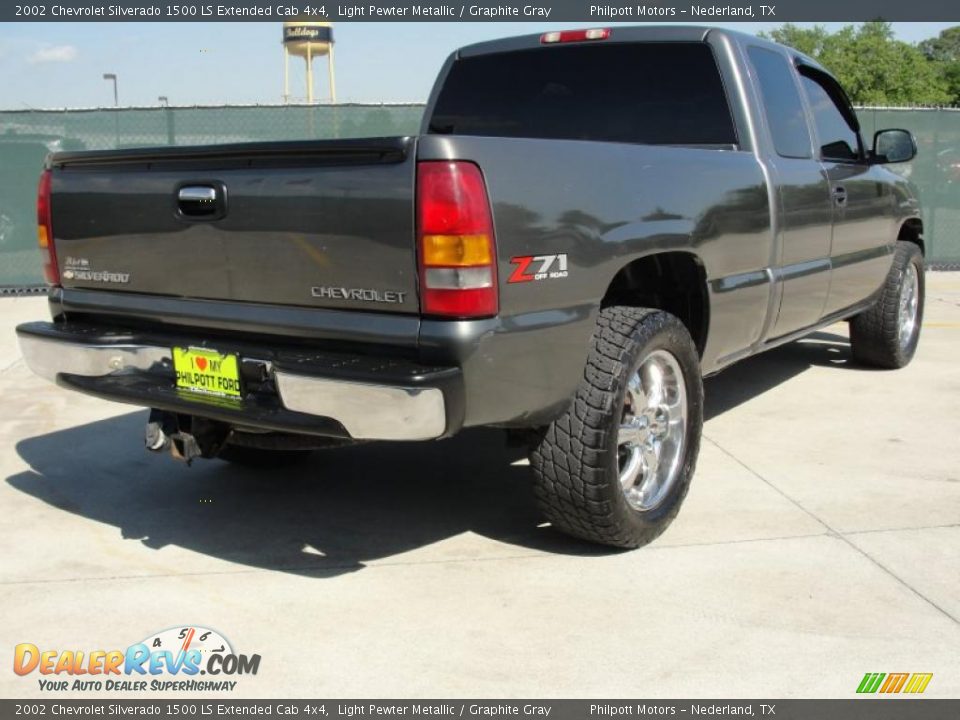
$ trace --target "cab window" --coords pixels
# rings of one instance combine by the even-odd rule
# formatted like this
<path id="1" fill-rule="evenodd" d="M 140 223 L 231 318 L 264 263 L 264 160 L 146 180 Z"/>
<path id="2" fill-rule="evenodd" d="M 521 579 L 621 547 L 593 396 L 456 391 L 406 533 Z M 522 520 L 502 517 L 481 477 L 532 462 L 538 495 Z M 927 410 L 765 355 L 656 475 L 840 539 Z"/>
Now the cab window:
<path id="1" fill-rule="evenodd" d="M 454 62 L 438 97 L 428 128 L 430 133 L 668 145 L 736 146 L 737 138 L 720 72 L 710 46 L 703 42 L 582 43 L 462 57 Z"/>
<path id="2" fill-rule="evenodd" d="M 763 106 L 775 150 L 781 157 L 802 159 L 811 157 L 811 143 L 807 120 L 802 101 L 794 81 L 794 74 L 782 53 L 755 46 L 748 48 L 749 58 L 760 87 Z"/>
<path id="3" fill-rule="evenodd" d="M 844 162 L 858 161 L 861 157 L 861 149 L 858 133 L 850 124 L 834 98 L 817 78 L 802 73 L 801 82 L 812 112 L 820 146 L 821 159 Z"/>

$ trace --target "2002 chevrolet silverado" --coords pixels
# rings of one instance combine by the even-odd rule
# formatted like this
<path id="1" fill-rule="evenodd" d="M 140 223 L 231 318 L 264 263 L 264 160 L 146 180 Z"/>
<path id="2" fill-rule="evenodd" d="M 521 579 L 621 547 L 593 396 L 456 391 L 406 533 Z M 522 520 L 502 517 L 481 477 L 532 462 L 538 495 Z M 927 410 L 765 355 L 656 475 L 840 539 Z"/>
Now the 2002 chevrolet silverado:
<path id="1" fill-rule="evenodd" d="M 354 441 L 443 439 L 473 425 L 505 428 L 529 439 L 536 494 L 548 521 L 565 532 L 600 543 L 634 548 L 658 536 L 676 515 L 691 482 L 701 437 L 704 375 L 843 319 L 849 320 L 853 357 L 866 364 L 894 369 L 909 363 L 917 346 L 924 296 L 922 223 L 914 189 L 885 165 L 912 159 L 917 147 L 907 130 L 883 130 L 866 146 L 846 94 L 826 69 L 788 48 L 726 30 L 687 26 L 580 30 L 508 39 L 465 47 L 448 58 L 430 97 L 419 136 L 51 154 L 40 182 L 38 214 L 53 320 L 17 327 L 23 355 L 32 370 L 70 390 L 151 408 L 146 445 L 186 458 L 217 456 L 233 460 Z"/>

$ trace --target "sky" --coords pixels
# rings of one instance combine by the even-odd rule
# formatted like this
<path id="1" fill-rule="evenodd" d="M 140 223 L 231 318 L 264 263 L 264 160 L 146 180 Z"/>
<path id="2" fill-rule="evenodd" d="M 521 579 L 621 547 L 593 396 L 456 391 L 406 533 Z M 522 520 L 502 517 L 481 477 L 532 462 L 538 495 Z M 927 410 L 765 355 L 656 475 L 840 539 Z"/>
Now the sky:
<path id="1" fill-rule="evenodd" d="M 134 23 L 0 23 L 0 109 L 91 107 L 113 105 L 113 85 L 101 77 L 105 73 L 117 74 L 120 106 L 156 106 L 160 96 L 167 96 L 171 105 L 270 104 L 282 102 L 283 61 L 280 23 Z M 337 89 L 339 102 L 424 102 L 444 58 L 458 46 L 484 40 L 569 27 L 553 23 L 449 23 L 418 22 L 362 23 L 335 24 Z M 957 23 L 893 23 L 897 38 L 915 43 Z M 291 57 L 291 95 L 305 97 L 304 62 Z M 318 97 L 326 98 L 327 89 L 325 60 L 314 64 Z M 730 26 L 752 33 L 775 28 L 777 23 L 735 23 Z M 841 23 L 824 23 L 831 32 L 843 27 Z"/>

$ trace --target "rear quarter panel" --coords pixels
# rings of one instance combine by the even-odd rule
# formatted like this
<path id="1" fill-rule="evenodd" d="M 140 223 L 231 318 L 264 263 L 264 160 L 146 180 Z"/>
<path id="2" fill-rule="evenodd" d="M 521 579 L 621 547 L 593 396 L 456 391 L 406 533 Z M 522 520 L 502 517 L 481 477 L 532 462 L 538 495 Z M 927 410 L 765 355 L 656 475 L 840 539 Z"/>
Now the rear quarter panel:
<path id="1" fill-rule="evenodd" d="M 714 359 L 757 342 L 766 318 L 770 288 L 762 271 L 770 262 L 770 212 L 764 176 L 754 156 L 749 152 L 569 141 L 429 135 L 419 141 L 418 160 L 469 160 L 479 164 L 488 186 L 495 224 L 500 288 L 500 318 L 465 357 L 458 358 L 478 389 L 476 398 L 467 397 L 471 423 L 516 421 L 533 407 L 560 407 L 571 397 L 582 375 L 597 311 L 613 277 L 630 262 L 650 254 L 671 251 L 689 252 L 701 263 L 711 292 L 710 330 L 703 367 L 709 372 Z M 531 282 L 510 282 L 516 256 L 566 254 L 568 276 Z M 426 322 L 420 338 L 426 350 L 442 343 Z"/>

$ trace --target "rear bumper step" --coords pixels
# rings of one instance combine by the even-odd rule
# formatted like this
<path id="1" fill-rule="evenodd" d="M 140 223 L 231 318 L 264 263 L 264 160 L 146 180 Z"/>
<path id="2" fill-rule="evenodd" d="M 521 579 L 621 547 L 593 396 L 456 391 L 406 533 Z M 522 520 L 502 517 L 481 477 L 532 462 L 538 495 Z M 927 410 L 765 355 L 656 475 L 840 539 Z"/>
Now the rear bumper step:
<path id="1" fill-rule="evenodd" d="M 18 326 L 17 332 L 23 358 L 33 372 L 62 386 L 106 399 L 219 420 L 238 427 L 367 440 L 426 440 L 453 434 L 463 423 L 462 381 L 459 368 L 423 366 L 408 360 L 318 351 L 308 348 L 275 349 L 272 345 L 131 332 L 120 332 L 83 324 L 35 322 Z M 245 389 L 242 399 L 230 399 L 185 391 L 175 387 L 171 348 L 175 346 L 211 347 L 221 352 L 236 352 L 240 357 Z"/>

